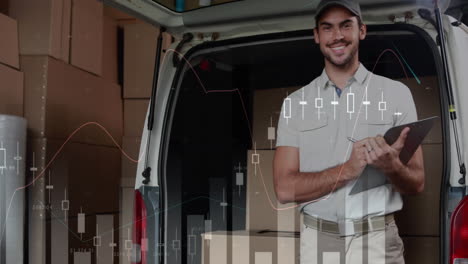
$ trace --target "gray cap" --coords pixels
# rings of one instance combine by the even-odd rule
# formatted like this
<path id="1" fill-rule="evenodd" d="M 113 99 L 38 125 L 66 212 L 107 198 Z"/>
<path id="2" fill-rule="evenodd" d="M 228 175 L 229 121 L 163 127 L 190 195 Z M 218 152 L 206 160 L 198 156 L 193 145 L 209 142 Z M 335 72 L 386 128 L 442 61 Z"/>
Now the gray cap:
<path id="1" fill-rule="evenodd" d="M 324 10 L 331 6 L 340 6 L 345 8 L 349 10 L 349 11 L 357 16 L 362 19 L 360 5 L 356 1 L 350 0 L 322 0 L 318 5 L 316 11 L 316 16 L 314 17 L 318 18 Z"/>

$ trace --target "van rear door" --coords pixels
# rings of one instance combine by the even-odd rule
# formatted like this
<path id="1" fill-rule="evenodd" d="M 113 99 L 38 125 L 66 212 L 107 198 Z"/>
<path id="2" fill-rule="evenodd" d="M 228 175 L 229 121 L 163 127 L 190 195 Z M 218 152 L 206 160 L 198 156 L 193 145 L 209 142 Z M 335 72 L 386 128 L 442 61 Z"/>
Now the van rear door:
<path id="1" fill-rule="evenodd" d="M 468 128 L 468 107 L 465 102 L 468 95 L 466 87 L 468 80 L 468 76 L 463 73 L 468 65 L 468 52 L 465 47 L 468 47 L 468 32 L 465 25 L 459 23 L 451 17 L 447 17 L 447 21 L 445 21 L 447 50 L 448 64 L 453 90 L 453 95 L 458 115 L 457 124 L 460 136 L 461 135 L 459 144 L 462 153 L 466 153 L 466 148 L 468 145 L 468 138 L 463 136 Z M 468 224 L 468 219 L 467 215 L 468 209 L 468 200 L 466 197 L 466 185 L 463 183 L 467 181 L 458 170 L 459 166 L 458 162 L 456 158 L 452 158 L 450 166 L 452 167 L 449 184 L 452 187 L 448 197 L 448 216 L 451 218 L 449 222 L 450 226 L 450 233 L 446 235 L 450 240 L 448 259 L 450 264 L 464 263 L 468 261 L 468 255 L 466 249 L 468 246 L 467 232 Z M 457 153 L 455 147 L 451 147 L 452 151 L 451 156 L 456 157 Z M 451 145 L 456 144 L 454 137 L 451 137 L 452 140 Z M 453 126 L 450 126 L 450 132 L 453 136 Z M 462 162 L 465 162 L 465 158 L 462 154 Z M 455 209 L 452 207 L 458 204 Z"/>
<path id="2" fill-rule="evenodd" d="M 318 0 L 294 0 L 290 1 L 278 0 L 241 0 L 186 1 L 184 6 L 184 1 L 150 0 L 101 0 L 106 4 L 113 6 L 151 24 L 165 27 L 168 31 L 174 35 L 190 32 L 220 32 L 233 34 L 265 29 L 261 26 L 274 25 L 273 30 L 297 27 L 310 28 L 313 22 L 313 17 Z M 408 11 L 422 8 L 433 9 L 433 0 L 400 0 L 396 1 L 382 0 L 359 0 L 365 21 L 388 21 L 390 15 L 402 15 Z M 440 0 L 439 5 L 443 11 L 449 6 L 450 0 Z M 209 1 L 210 5 L 200 5 Z M 199 4 L 189 4 L 197 1 Z M 281 28 L 277 23 L 281 21 Z M 176 6 L 176 2 L 181 4 Z"/>

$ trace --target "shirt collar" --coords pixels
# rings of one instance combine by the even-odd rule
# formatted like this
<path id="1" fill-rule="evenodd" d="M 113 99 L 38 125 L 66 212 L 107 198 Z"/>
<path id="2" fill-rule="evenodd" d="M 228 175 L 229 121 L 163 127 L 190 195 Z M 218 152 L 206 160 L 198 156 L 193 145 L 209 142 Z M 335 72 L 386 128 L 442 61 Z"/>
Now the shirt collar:
<path id="1" fill-rule="evenodd" d="M 352 76 L 348 82 L 348 84 L 349 84 L 355 81 L 362 85 L 363 85 L 367 77 L 369 72 L 361 62 L 358 68 L 358 69 L 354 75 L 355 76 Z M 319 85 L 325 89 L 329 86 L 333 84 L 329 78 L 324 68 L 322 72 L 322 73 L 319 77 Z"/>

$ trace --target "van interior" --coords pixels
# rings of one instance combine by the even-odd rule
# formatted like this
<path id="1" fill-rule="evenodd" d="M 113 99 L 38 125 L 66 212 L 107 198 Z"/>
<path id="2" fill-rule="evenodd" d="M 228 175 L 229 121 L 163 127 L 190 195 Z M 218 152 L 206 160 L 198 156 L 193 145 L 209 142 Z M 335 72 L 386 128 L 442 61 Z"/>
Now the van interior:
<path id="1" fill-rule="evenodd" d="M 254 261 L 268 260 L 272 263 L 299 263 L 299 247 L 300 215 L 294 204 L 281 204 L 277 201 L 273 187 L 272 162 L 275 146 L 276 128 L 283 99 L 321 74 L 324 64 L 323 56 L 313 39 L 313 32 L 309 30 L 205 43 L 189 51 L 187 58 L 189 62 L 179 66 L 178 76 L 174 82 L 166 128 L 163 159 L 166 194 L 166 220 L 165 253 L 167 263 L 265 263 Z M 440 117 L 423 143 L 425 174 L 425 190 L 421 194 L 404 196 L 404 208 L 395 216 L 405 247 L 404 256 L 407 263 L 441 263 L 440 243 L 441 209 L 446 161 L 448 157 L 445 133 L 447 117 L 443 116 L 443 91 L 435 44 L 426 33 L 411 26 L 398 25 L 368 26 L 368 36 L 360 43 L 359 54 L 360 60 L 369 71 L 404 83 L 410 88 L 416 105 L 419 119 L 435 116 Z"/>

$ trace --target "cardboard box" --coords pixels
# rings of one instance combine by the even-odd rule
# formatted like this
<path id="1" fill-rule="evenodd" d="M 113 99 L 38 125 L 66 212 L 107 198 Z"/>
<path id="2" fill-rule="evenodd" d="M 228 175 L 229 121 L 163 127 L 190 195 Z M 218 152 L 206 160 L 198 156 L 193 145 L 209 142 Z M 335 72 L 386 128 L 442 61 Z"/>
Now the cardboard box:
<path id="1" fill-rule="evenodd" d="M 404 252 L 405 264 L 418 264 L 422 263 L 427 264 L 440 264 L 439 257 L 440 253 L 439 244 L 439 237 L 402 237 L 405 249 Z"/>
<path id="2" fill-rule="evenodd" d="M 421 194 L 411 195 L 403 195 L 403 210 L 396 214 L 396 219 L 400 234 L 410 236 L 439 236 L 439 218 L 440 196 L 440 185 L 442 180 L 443 168 L 443 151 L 442 144 L 427 144 L 422 146 L 423 150 L 425 175 L 425 189 Z"/>
<path id="3" fill-rule="evenodd" d="M 202 234 L 203 245 L 202 252 L 202 264 L 242 264 L 246 263 L 291 264 L 299 263 L 299 234 L 295 233 L 283 232 L 279 233 L 275 232 L 269 232 L 261 233 L 253 231 L 216 231 Z M 268 258 L 268 262 L 261 261 Z"/>
<path id="4" fill-rule="evenodd" d="M 102 53 L 103 45 L 103 3 L 95 0 L 73 0 L 72 23 L 71 59 L 71 64 L 84 70 L 98 75 L 102 75 L 102 61 L 103 57 Z"/>
<path id="5" fill-rule="evenodd" d="M 122 140 L 123 143 L 122 148 L 124 153 L 122 153 L 122 176 L 121 174 L 122 179 L 131 179 L 133 182 L 132 187 L 136 178 L 137 164 L 139 163 L 135 162 L 140 160 L 144 150 L 140 150 L 141 138 L 139 137 L 126 137 L 124 136 Z"/>
<path id="6" fill-rule="evenodd" d="M 2 39 L 0 42 L 0 63 L 8 65 L 17 69 L 19 69 L 19 61 L 18 38 L 18 26 L 16 21 L 3 14 L 0 14 L 0 31 Z"/>
<path id="7" fill-rule="evenodd" d="M 10 2 L 10 7 L 9 12 L 11 17 L 16 19 L 18 23 L 19 43 L 19 50 L 21 55 L 48 55 L 66 62 L 69 62 L 70 34 L 71 10 L 71 0 L 45 0 L 41 1 L 31 0 L 15 0 Z"/>
<path id="8" fill-rule="evenodd" d="M 102 65 L 102 77 L 107 80 L 114 83 L 119 83 L 118 76 L 118 33 L 117 22 L 112 18 L 104 16 L 103 21 L 103 41 L 102 52 L 103 56 Z"/>
<path id="9" fill-rule="evenodd" d="M 301 88 L 302 87 L 288 87 L 286 88 L 269 89 L 261 90 L 256 90 L 254 95 L 253 126 L 253 140 L 255 143 L 257 150 L 264 149 L 274 149 L 276 145 L 277 127 L 283 101 L 288 95 Z M 275 140 L 268 140 L 268 128 L 273 126 L 274 132 Z"/>
<path id="10" fill-rule="evenodd" d="M 124 26 L 124 98 L 149 98 L 151 94 L 157 41 L 159 30 L 148 24 L 142 23 L 140 24 L 129 24 Z"/>
<path id="11" fill-rule="evenodd" d="M 119 206 L 118 202 L 121 165 L 121 151 L 116 147 L 101 146 L 70 142 L 66 143 L 66 140 L 55 140 L 45 138 L 29 140 L 34 147 L 34 163 L 31 159 L 29 164 L 34 164 L 38 168 L 34 175 L 44 181 L 46 185 L 53 185 L 50 201 L 46 192 L 46 202 L 51 202 L 53 210 L 58 213 L 62 211 L 62 200 L 69 200 L 69 205 L 68 216 L 71 217 L 75 216 L 82 211 L 88 214 L 105 213 L 118 211 Z M 32 171 L 30 175 L 32 178 Z"/>
<path id="12" fill-rule="evenodd" d="M 23 73 L 6 66 L 0 64 L 0 114 L 6 114 L 10 115 L 23 116 L 23 103 L 24 81 L 24 77 Z"/>
<path id="13" fill-rule="evenodd" d="M 298 232 L 300 229 L 300 214 L 294 203 L 286 204 L 280 204 L 277 200 L 274 188 L 273 179 L 273 161 L 274 151 L 270 150 L 259 150 L 255 151 L 249 150 L 247 164 L 247 191 L 246 230 L 266 230 Z M 285 210 L 278 210 L 278 208 L 290 208 Z"/>
<path id="14" fill-rule="evenodd" d="M 397 80 L 403 83 L 410 88 L 416 107 L 418 115 L 418 119 L 422 119 L 427 118 L 433 116 L 437 116 L 441 117 L 440 106 L 440 100 L 438 80 L 436 76 L 427 76 L 423 77 L 420 77 L 421 85 L 414 78 L 406 79 L 407 78 Z M 442 143 L 442 138 L 441 119 L 439 118 L 434 124 L 434 126 L 424 140 L 423 143 L 428 143 L 432 144 L 437 143 Z"/>
<path id="15" fill-rule="evenodd" d="M 143 132 L 144 126 L 149 105 L 149 99 L 124 99 L 124 135 L 127 137 L 141 137 Z"/>
<path id="16" fill-rule="evenodd" d="M 84 124 L 88 124 L 71 137 L 71 141 L 101 145 L 116 146 L 110 136 L 120 145 L 123 131 L 122 115 L 123 115 L 122 103 L 119 85 L 112 83 L 57 60 L 46 56 L 21 56 L 21 63 L 25 76 L 25 116 L 28 120 L 28 126 L 31 137 L 36 138 L 46 137 L 53 139 L 66 139 L 75 131 Z M 109 136 L 103 129 L 107 129 Z"/>
<path id="17" fill-rule="evenodd" d="M 144 23 L 136 23 L 134 24 L 128 24 L 124 25 L 124 98 L 128 99 L 133 98 L 150 98 L 152 89 L 155 59 L 159 29 Z M 172 42 L 172 37 L 168 34 L 164 32 L 162 51 L 167 50 Z M 161 55 L 161 62 L 163 61 L 164 55 L 164 51 Z"/>

